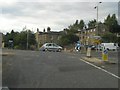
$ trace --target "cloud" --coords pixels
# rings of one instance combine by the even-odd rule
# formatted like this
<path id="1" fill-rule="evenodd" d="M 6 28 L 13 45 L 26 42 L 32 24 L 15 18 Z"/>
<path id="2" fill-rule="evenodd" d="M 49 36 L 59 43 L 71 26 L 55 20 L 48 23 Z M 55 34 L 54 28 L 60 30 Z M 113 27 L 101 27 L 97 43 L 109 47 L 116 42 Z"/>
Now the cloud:
<path id="1" fill-rule="evenodd" d="M 6 29 L 6 32 L 12 30 L 10 29 L 14 29 L 18 31 L 21 31 L 26 24 L 27 28 L 33 28 L 34 32 L 36 32 L 36 28 L 40 28 L 41 32 L 43 29 L 44 28 L 48 28 L 46 27 L 50 26 L 52 30 L 59 30 L 57 31 L 63 30 L 63 29 L 68 27 L 69 25 L 74 23 L 77 20 L 81 21 L 79 20 L 83 19 L 85 22 L 87 24 L 89 20 L 96 19 L 96 11 L 93 7 L 97 5 L 97 2 L 60 2 L 53 2 L 53 0 L 52 0 L 48 2 L 34 2 L 31 0 L 31 2 L 23 1 L 25 2 L 19 1 L 17 1 L 8 5 L 0 6 L 1 8 L 2 6 L 2 15 L 0 18 L 3 22 L 3 25 L 0 26 L 0 30 L 5 31 Z M 104 2 L 100 5 L 99 6 L 99 20 L 101 20 L 103 21 L 105 17 L 107 17 L 108 14 L 113 14 L 113 13 L 117 14 L 117 2 Z"/>
<path id="2" fill-rule="evenodd" d="M 108 1 L 108 0 L 9 0 L 9 1 L 5 1 L 5 2 L 11 2 L 12 1 L 13 2 L 13 1 L 19 1 L 19 2 L 118 2 L 119 0 L 110 0 Z M 3 0 L 4 1 L 4 0 Z"/>
<path id="3" fill-rule="evenodd" d="M 8 7 L 16 4 L 17 1 L 18 3 L 18 0 L 0 0 L 0 7 L 6 7 L 7 6 Z"/>

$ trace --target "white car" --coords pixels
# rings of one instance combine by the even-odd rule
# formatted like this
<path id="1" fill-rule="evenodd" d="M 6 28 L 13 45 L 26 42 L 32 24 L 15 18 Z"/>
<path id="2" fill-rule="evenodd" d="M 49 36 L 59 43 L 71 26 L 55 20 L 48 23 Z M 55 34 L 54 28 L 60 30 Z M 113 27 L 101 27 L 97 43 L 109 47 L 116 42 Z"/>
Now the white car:
<path id="1" fill-rule="evenodd" d="M 45 43 L 40 49 L 40 50 L 45 51 L 52 51 L 61 52 L 62 49 L 64 49 L 60 46 L 54 43 Z"/>
<path id="2" fill-rule="evenodd" d="M 100 50 L 104 49 L 102 48 L 109 50 L 118 50 L 118 48 L 119 48 L 117 43 L 101 43 L 98 47 L 97 49 Z"/>

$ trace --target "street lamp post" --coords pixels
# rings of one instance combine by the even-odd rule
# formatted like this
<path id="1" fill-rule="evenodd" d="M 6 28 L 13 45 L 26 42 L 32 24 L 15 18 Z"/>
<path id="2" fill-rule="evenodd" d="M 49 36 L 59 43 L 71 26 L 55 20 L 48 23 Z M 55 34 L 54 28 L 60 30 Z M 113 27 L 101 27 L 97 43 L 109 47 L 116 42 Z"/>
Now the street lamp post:
<path id="1" fill-rule="evenodd" d="M 99 35 L 99 31 L 98 24 L 98 9 L 99 11 L 98 7 L 100 3 L 101 3 L 103 2 L 99 2 L 97 6 L 93 7 L 96 9 L 97 9 L 97 24 L 96 22 L 97 28 L 97 35 Z"/>

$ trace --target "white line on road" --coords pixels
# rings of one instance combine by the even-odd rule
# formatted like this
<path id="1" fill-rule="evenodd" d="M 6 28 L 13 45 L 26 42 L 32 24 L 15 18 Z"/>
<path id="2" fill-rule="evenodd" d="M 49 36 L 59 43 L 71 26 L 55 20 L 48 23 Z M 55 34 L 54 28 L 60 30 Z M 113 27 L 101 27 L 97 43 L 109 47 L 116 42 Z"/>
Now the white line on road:
<path id="1" fill-rule="evenodd" d="M 119 79 L 120 79 L 120 77 L 108 71 L 97 66 L 93 64 L 82 59 L 79 59 L 82 61 L 94 67 L 107 73 L 110 75 L 111 75 Z"/>

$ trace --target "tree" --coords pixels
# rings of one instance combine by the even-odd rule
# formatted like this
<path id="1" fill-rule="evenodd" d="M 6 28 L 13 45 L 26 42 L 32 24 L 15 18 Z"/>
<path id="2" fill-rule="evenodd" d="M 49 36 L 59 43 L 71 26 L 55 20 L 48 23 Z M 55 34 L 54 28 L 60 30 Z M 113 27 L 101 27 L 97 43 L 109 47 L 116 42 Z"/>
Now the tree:
<path id="1" fill-rule="evenodd" d="M 13 41 L 14 46 L 16 44 L 15 39 L 17 32 L 14 32 L 14 30 L 11 30 L 11 32 L 6 34 L 5 36 L 4 34 L 4 37 L 5 47 L 9 47 L 10 41 L 9 43 L 10 40 Z"/>
<path id="2" fill-rule="evenodd" d="M 78 25 L 78 21 L 77 19 L 74 25 Z"/>
<path id="3" fill-rule="evenodd" d="M 108 27 L 108 29 L 111 24 L 111 18 L 110 13 L 104 21 L 105 25 L 109 26 Z"/>
<path id="4" fill-rule="evenodd" d="M 79 37 L 73 34 L 68 34 L 66 35 L 62 35 L 62 37 L 60 39 L 60 44 L 64 46 L 65 45 L 73 44 L 74 43 L 78 41 L 79 39 Z"/>
<path id="5" fill-rule="evenodd" d="M 32 46 L 36 45 L 37 41 L 36 43 L 35 36 L 35 34 L 31 31 L 29 29 L 28 34 L 29 34 L 28 41 L 29 45 L 29 49 L 32 49 Z"/>
<path id="6" fill-rule="evenodd" d="M 50 32 L 51 28 L 49 27 L 47 27 L 47 32 Z"/>
<path id="7" fill-rule="evenodd" d="M 114 33 L 119 32 L 119 27 L 116 16 L 114 13 L 111 17 L 110 14 L 109 14 L 105 20 L 104 21 L 104 22 L 107 27 L 106 29 L 110 32 Z"/>
<path id="8" fill-rule="evenodd" d="M 18 41 L 19 44 L 18 45 L 20 49 L 26 49 L 27 47 L 27 31 L 22 31 L 17 37 L 17 38 L 19 42 Z"/>
<path id="9" fill-rule="evenodd" d="M 79 29 L 83 29 L 85 25 L 83 20 L 80 21 L 80 22 L 77 20 L 76 19 L 75 23 L 69 26 L 68 27 L 69 30 L 66 30 L 69 32 L 66 32 L 70 34 L 71 33 L 72 34 L 77 33 Z"/>
<path id="10" fill-rule="evenodd" d="M 29 30 L 28 32 L 26 31 L 22 31 L 16 38 L 17 42 L 18 40 L 17 44 L 18 42 L 17 46 L 21 49 L 26 49 L 27 47 L 27 32 L 28 34 L 28 46 L 29 44 L 28 48 L 29 50 L 31 46 L 36 44 L 36 42 L 34 33 Z"/>
<path id="11" fill-rule="evenodd" d="M 115 14 L 113 14 L 111 18 L 112 24 L 117 25 L 118 25 L 117 19 Z"/>
<path id="12" fill-rule="evenodd" d="M 27 43 L 27 31 L 21 31 L 20 33 L 18 32 L 14 32 L 14 30 L 12 30 L 11 33 L 8 33 L 5 35 L 4 36 L 5 47 L 9 47 L 9 40 L 12 40 L 14 45 L 14 48 L 19 49 L 26 49 Z M 29 50 L 31 46 L 32 45 L 36 45 L 36 42 L 34 33 L 29 30 L 28 33 L 29 37 L 28 38 L 29 43 L 28 41 L 29 45 Z"/>
<path id="13" fill-rule="evenodd" d="M 108 32 L 110 33 L 105 33 L 102 37 L 102 41 L 107 43 L 111 42 L 116 43 L 118 42 L 118 40 L 117 36 L 112 33 Z"/>
<path id="14" fill-rule="evenodd" d="M 95 27 L 97 22 L 96 22 L 95 18 L 94 20 L 89 21 L 88 26 L 88 28 L 94 28 Z"/>
<path id="15" fill-rule="evenodd" d="M 69 28 L 68 32 L 69 34 L 72 33 L 70 34 L 77 33 L 78 32 L 78 28 L 77 25 L 73 24 L 74 25 L 71 25 L 67 28 Z"/>
<path id="16" fill-rule="evenodd" d="M 111 33 L 120 33 L 120 25 L 111 25 L 110 30 Z"/>
<path id="17" fill-rule="evenodd" d="M 78 24 L 79 29 L 83 29 L 85 25 L 84 21 L 82 20 L 80 20 L 79 26 Z"/>

